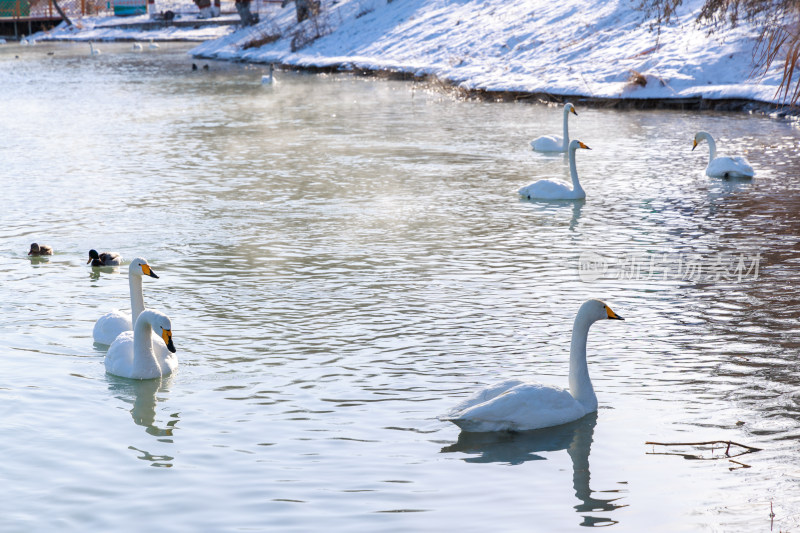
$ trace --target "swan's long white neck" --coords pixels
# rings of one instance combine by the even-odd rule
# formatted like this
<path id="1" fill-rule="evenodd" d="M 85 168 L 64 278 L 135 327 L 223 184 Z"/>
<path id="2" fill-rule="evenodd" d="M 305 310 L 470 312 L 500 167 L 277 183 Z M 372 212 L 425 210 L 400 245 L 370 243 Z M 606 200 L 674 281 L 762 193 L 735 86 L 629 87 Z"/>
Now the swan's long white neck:
<path id="1" fill-rule="evenodd" d="M 161 375 L 161 368 L 153 350 L 152 327 L 148 313 L 141 313 L 134 326 L 134 343 L 133 341 L 134 355 L 133 366 L 136 370 L 136 375 Z"/>
<path id="2" fill-rule="evenodd" d="M 715 159 L 716 155 L 716 145 L 714 140 L 709 134 L 706 138 L 706 139 L 709 145 L 709 164 Z"/>
<path id="3" fill-rule="evenodd" d="M 589 328 L 593 322 L 584 313 L 579 312 L 575 320 L 573 328 L 570 353 L 570 359 L 569 382 L 570 394 L 590 412 L 596 411 L 598 404 L 589 375 L 586 354 L 587 341 Z M 574 152 L 570 155 L 575 157 Z"/>
<path id="4" fill-rule="evenodd" d="M 704 139 L 708 142 L 709 148 L 709 164 L 715 159 L 716 155 L 716 145 L 714 140 L 712 136 L 706 132 L 700 132 L 698 135 L 699 138 Z"/>
<path id="5" fill-rule="evenodd" d="M 571 179 L 572 179 L 573 191 L 578 192 L 584 192 L 579 182 L 576 165 L 576 148 L 573 147 L 569 149 L 569 164 Z"/>
<path id="6" fill-rule="evenodd" d="M 136 324 L 139 316 L 144 310 L 143 294 L 142 287 L 142 277 L 129 272 L 129 282 L 131 306 L 131 318 L 132 324 Z"/>
<path id="7" fill-rule="evenodd" d="M 567 148 L 570 141 L 568 131 L 568 120 L 570 109 L 568 106 L 565 106 L 563 112 L 563 139 L 564 147 Z"/>

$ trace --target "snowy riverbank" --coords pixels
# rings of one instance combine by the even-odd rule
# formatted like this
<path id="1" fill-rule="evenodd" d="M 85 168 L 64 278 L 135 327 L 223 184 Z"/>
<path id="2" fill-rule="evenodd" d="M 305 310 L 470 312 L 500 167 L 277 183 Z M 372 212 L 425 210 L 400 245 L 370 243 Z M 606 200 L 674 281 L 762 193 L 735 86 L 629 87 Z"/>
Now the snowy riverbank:
<path id="1" fill-rule="evenodd" d="M 323 0 L 323 9 L 318 18 L 296 25 L 294 6 L 273 8 L 257 26 L 243 29 L 223 27 L 207 31 L 206 41 L 191 51 L 196 57 L 289 65 L 297 67 L 400 72 L 420 76 L 432 76 L 471 91 L 506 92 L 612 99 L 678 99 L 749 100 L 781 104 L 776 92 L 781 79 L 782 65 L 776 65 L 764 76 L 753 76 L 752 54 L 758 30 L 746 25 L 709 36 L 706 28 L 694 24 L 701 2 L 689 0 L 670 26 L 663 28 L 658 38 L 642 12 L 634 9 L 635 1 L 614 0 L 590 6 L 577 0 L 555 3 L 524 0 L 481 0 L 454 2 L 439 0 L 341 0 L 334 3 Z M 147 32 L 147 38 L 172 38 L 175 28 Z M 50 33 L 57 38 L 62 28 Z M 108 38 L 108 32 L 94 38 Z"/>

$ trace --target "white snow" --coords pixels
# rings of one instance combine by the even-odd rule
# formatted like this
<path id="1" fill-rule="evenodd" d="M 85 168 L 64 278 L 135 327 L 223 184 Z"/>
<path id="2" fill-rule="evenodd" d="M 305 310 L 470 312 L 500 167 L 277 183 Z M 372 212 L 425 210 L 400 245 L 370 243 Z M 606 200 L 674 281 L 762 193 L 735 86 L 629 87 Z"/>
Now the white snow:
<path id="1" fill-rule="evenodd" d="M 633 99 L 668 98 L 742 99 L 781 103 L 782 99 L 776 93 L 782 76 L 782 60 L 765 75 L 754 74 L 753 55 L 758 29 L 746 24 L 714 34 L 694 23 L 703 0 L 686 0 L 671 24 L 662 28 L 659 36 L 641 11 L 634 9 L 639 0 L 611 0 L 606 2 L 517 0 L 325 0 L 318 20 L 296 25 L 294 4 L 262 14 L 260 25 L 231 32 L 231 27 L 197 30 L 196 38 L 209 39 L 190 52 L 198 57 L 315 67 L 398 71 L 419 75 L 432 75 L 467 89 Z M 80 38 L 107 39 L 119 35 L 94 24 L 87 38 L 82 30 Z M 293 52 L 292 41 L 297 34 L 314 35 L 318 32 L 325 34 Z M 142 38 L 173 39 L 177 28 L 148 31 Z M 263 46 L 244 49 L 246 43 L 279 33 L 282 37 Z M 645 87 L 629 82 L 632 70 L 642 74 L 648 82 Z M 52 35 L 65 31 L 60 26 Z"/>

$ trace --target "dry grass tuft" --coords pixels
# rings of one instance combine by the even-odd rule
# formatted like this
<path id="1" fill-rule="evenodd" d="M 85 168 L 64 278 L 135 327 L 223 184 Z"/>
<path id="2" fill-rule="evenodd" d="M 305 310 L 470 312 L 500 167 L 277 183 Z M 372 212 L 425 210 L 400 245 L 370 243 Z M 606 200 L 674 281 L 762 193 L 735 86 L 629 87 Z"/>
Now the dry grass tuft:
<path id="1" fill-rule="evenodd" d="M 628 86 L 638 86 L 645 87 L 647 84 L 647 79 L 644 75 L 639 72 L 635 70 L 631 69 L 630 71 L 630 75 L 628 79 Z"/>

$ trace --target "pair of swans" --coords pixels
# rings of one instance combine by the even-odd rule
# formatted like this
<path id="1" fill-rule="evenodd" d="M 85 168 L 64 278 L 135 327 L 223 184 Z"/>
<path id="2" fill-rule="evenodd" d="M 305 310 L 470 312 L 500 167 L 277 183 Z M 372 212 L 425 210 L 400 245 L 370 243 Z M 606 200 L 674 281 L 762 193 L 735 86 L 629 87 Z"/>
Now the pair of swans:
<path id="1" fill-rule="evenodd" d="M 523 197 L 528 199 L 553 200 L 575 200 L 584 199 L 586 195 L 579 182 L 575 161 L 575 150 L 580 149 L 591 149 L 581 142 L 576 140 L 569 142 L 568 119 L 570 113 L 577 115 L 574 105 L 570 103 L 566 103 L 563 108 L 563 136 L 551 135 L 541 136 L 530 142 L 534 151 L 543 152 L 568 152 L 570 173 L 572 181 L 572 188 L 565 184 L 548 180 L 541 180 L 519 189 L 518 193 Z"/>
<path id="2" fill-rule="evenodd" d="M 98 318 L 93 330 L 94 341 L 99 344 L 110 344 L 104 363 L 107 372 L 118 376 L 136 379 L 150 379 L 169 375 L 177 369 L 178 365 L 176 350 L 172 341 L 172 328 L 170 319 L 161 312 L 144 308 L 142 288 L 142 276 L 158 277 L 144 258 L 135 258 L 129 266 L 129 280 L 131 307 L 131 317 L 119 311 L 112 311 Z M 152 337 L 153 331 L 161 340 Z"/>
<path id="3" fill-rule="evenodd" d="M 598 402 L 589 375 L 586 357 L 586 350 L 589 327 L 595 322 L 605 319 L 624 320 L 602 301 L 591 299 L 582 304 L 575 319 L 572 333 L 569 369 L 569 390 L 520 380 L 508 380 L 489 387 L 462 402 L 440 419 L 452 422 L 466 432 L 523 431 L 562 425 L 579 419 L 597 410 Z"/>

